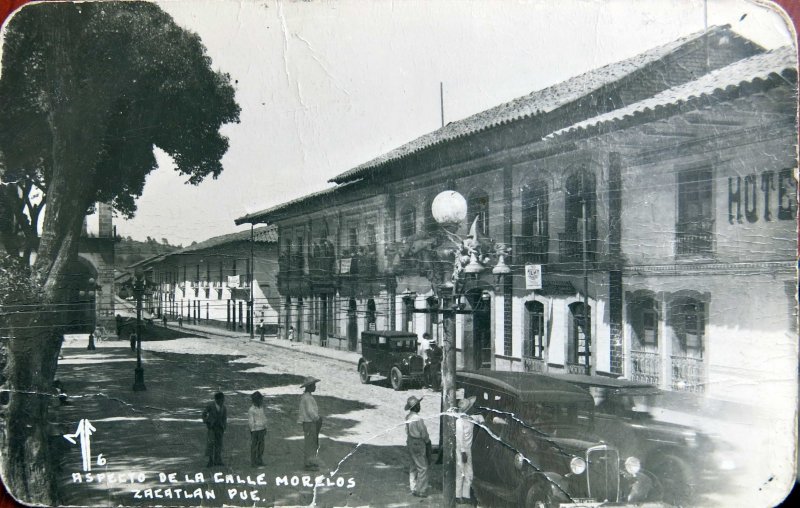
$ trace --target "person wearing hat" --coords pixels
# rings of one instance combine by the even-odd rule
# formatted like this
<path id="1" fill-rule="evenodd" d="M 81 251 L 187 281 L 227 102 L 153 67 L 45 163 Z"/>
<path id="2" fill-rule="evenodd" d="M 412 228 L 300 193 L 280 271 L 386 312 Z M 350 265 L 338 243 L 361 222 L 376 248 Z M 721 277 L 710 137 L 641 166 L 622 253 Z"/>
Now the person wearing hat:
<path id="1" fill-rule="evenodd" d="M 226 429 L 227 419 L 227 411 L 224 402 L 224 395 L 221 391 L 214 394 L 214 401 L 205 408 L 202 415 L 202 419 L 207 427 L 207 441 L 206 452 L 208 456 L 208 462 L 207 467 L 220 466 L 224 465 L 221 459 L 223 435 Z"/>
<path id="2" fill-rule="evenodd" d="M 321 427 L 322 420 L 319 413 L 317 404 L 312 394 L 316 389 L 316 384 L 321 380 L 311 377 L 306 377 L 304 381 L 299 387 L 305 390 L 300 399 L 298 423 L 302 423 L 304 435 L 304 465 L 306 470 L 317 470 L 319 467 L 317 463 L 317 456 L 319 445 L 319 434 Z"/>
<path id="3" fill-rule="evenodd" d="M 470 414 L 476 400 L 475 395 L 458 401 L 459 416 L 456 423 L 456 504 L 472 504 L 471 487 L 473 478 L 472 457 L 471 449 L 474 435 L 474 428 L 476 423 L 484 423 L 484 418 L 480 415 Z"/>
<path id="4" fill-rule="evenodd" d="M 427 497 L 428 481 L 428 471 L 431 445 L 431 441 L 424 421 L 419 414 L 422 399 L 410 395 L 404 408 L 408 413 L 405 419 L 407 438 L 407 447 L 411 462 L 409 473 L 409 483 L 412 495 L 419 497 Z"/>
<path id="5" fill-rule="evenodd" d="M 251 396 L 251 400 L 252 404 L 248 411 L 248 421 L 251 434 L 251 465 L 255 467 L 259 466 L 263 466 L 263 456 L 267 421 L 263 405 L 263 396 L 259 391 L 255 391 Z"/>

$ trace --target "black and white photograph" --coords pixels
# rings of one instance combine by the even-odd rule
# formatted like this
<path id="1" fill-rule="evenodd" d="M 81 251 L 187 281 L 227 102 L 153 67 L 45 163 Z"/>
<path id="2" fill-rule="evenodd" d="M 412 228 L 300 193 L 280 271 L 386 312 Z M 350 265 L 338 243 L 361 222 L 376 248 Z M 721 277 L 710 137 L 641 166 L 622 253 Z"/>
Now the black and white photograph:
<path id="1" fill-rule="evenodd" d="M 778 506 L 797 480 L 798 348 L 798 56 L 794 23 L 776 2 L 766 0 L 115 0 L 16 2 L 0 33 L 0 468 L 7 492 L 23 505 L 100 507 L 443 506 L 548 508 Z"/>

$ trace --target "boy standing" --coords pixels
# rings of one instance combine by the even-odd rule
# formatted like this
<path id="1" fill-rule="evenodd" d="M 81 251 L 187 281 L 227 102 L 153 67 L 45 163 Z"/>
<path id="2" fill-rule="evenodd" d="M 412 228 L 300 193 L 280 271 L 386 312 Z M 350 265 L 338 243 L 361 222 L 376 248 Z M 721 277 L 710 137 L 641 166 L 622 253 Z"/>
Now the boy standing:
<path id="1" fill-rule="evenodd" d="M 267 421 L 263 405 L 263 397 L 261 393 L 257 391 L 251 395 L 252 404 L 248 412 L 248 420 L 251 433 L 251 465 L 255 467 L 259 466 L 263 466 L 263 456 Z"/>

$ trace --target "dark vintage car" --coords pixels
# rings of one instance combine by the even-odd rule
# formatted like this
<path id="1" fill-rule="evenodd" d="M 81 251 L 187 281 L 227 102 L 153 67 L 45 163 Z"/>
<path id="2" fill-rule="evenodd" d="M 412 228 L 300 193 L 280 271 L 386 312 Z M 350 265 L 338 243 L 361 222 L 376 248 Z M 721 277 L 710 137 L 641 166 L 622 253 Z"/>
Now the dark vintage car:
<path id="1" fill-rule="evenodd" d="M 358 363 L 358 370 L 361 382 L 366 384 L 370 382 L 371 376 L 376 375 L 387 377 L 395 390 L 401 390 L 410 383 L 421 383 L 423 379 L 424 362 L 422 357 L 417 354 L 417 336 L 411 332 L 391 331 L 364 331 L 361 336 L 362 355 Z"/>
<path id="2" fill-rule="evenodd" d="M 594 400 L 587 391 L 572 384 L 538 374 L 494 371 L 462 371 L 457 373 L 456 387 L 465 397 L 476 396 L 475 409 L 485 417 L 485 428 L 476 431 L 473 444 L 474 491 L 481 505 L 493 506 L 503 502 L 516 506 L 544 508 L 590 507 L 613 503 L 617 506 L 646 501 L 653 481 L 639 472 L 639 459 L 635 456 L 623 454 L 614 446 L 597 437 L 593 429 Z"/>
<path id="3" fill-rule="evenodd" d="M 685 410 L 693 405 L 688 395 L 666 392 L 650 385 L 619 379 L 577 375 L 563 375 L 558 378 L 590 391 L 595 400 L 594 423 L 595 432 L 604 439 L 616 445 L 622 454 L 634 454 L 640 458 L 642 470 L 656 480 L 650 496 L 675 506 L 704 504 L 702 498 L 703 494 L 724 489 L 727 482 L 731 481 L 736 469 L 735 454 L 725 448 L 721 442 L 714 442 L 711 437 L 690 426 L 676 422 L 675 410 L 669 407 L 676 406 Z M 672 419 L 665 419 L 664 414 L 672 414 Z"/>

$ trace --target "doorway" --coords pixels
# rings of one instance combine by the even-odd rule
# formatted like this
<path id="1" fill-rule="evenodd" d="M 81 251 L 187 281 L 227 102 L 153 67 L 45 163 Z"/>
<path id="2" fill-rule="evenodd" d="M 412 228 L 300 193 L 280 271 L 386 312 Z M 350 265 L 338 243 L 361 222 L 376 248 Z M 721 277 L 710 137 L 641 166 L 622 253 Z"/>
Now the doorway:
<path id="1" fill-rule="evenodd" d="M 349 301 L 347 315 L 348 322 L 347 326 L 348 348 L 351 351 L 356 351 L 357 349 L 358 334 L 357 315 L 357 305 L 355 299 L 351 298 Z"/>
<path id="2" fill-rule="evenodd" d="M 467 292 L 465 296 L 472 312 L 467 321 L 471 321 L 471 327 L 466 323 L 463 346 L 464 352 L 464 364 L 466 369 L 492 369 L 491 316 L 491 296 L 488 292 L 477 289 L 473 289 Z"/>

